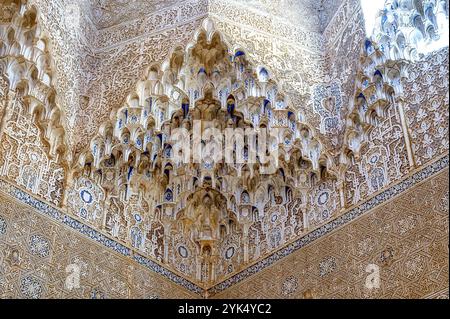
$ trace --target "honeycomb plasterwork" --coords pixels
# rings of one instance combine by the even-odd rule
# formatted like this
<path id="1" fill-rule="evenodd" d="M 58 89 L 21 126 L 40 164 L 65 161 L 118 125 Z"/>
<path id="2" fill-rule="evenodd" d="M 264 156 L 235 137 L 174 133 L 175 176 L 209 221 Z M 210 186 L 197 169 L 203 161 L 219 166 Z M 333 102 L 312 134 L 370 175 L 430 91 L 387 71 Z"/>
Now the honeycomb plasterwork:
<path id="1" fill-rule="evenodd" d="M 265 68 L 252 66 L 241 49 L 232 50 L 226 45 L 210 20 L 206 20 L 186 50 L 181 48 L 174 51 L 170 59 L 160 65 L 155 64 L 149 68 L 144 80 L 139 81 L 125 103 L 91 142 L 90 150 L 81 154 L 73 188 L 68 197 L 69 210 L 80 216 L 81 210 L 87 221 L 97 228 L 105 229 L 109 235 L 128 243 L 162 262 L 168 263 L 194 280 L 205 282 L 215 281 L 218 276 L 239 270 L 240 264 L 257 259 L 295 237 L 304 224 L 315 226 L 328 220 L 339 205 L 333 190 L 318 188 L 323 196 L 308 203 L 295 197 L 292 190 L 297 183 L 304 186 L 302 197 L 308 197 L 309 188 L 320 184 L 320 167 L 327 164 L 327 155 L 306 124 L 296 117 L 291 105 Z M 214 120 L 217 128 L 279 127 L 285 131 L 274 144 L 285 144 L 286 162 L 281 169 L 265 178 L 256 173 L 246 165 L 212 164 L 205 163 L 182 166 L 174 160 L 175 145 L 169 140 L 172 130 L 182 127 L 192 129 L 196 120 Z M 99 197 L 78 186 L 80 173 L 83 179 L 82 183 L 97 184 L 107 192 L 105 212 L 99 214 L 96 207 L 104 202 L 91 200 Z M 327 207 L 308 217 L 288 216 L 286 208 L 297 202 L 304 209 L 309 205 Z M 144 210 L 141 214 L 125 211 L 123 201 L 136 201 L 136 207 L 150 207 L 150 214 Z M 287 182 L 285 174 L 294 170 L 302 171 L 304 180 Z M 211 228 L 213 239 L 225 244 L 211 246 L 202 234 L 205 227 Z M 84 194 L 92 207 L 79 207 L 80 194 Z M 182 237 L 176 234 L 187 232 L 186 226 L 180 229 L 180 221 L 195 227 Z M 259 220 L 267 210 L 275 220 Z M 240 228 L 248 222 L 252 235 L 242 235 L 248 231 Z M 249 252 L 249 236 L 253 236 L 251 245 L 262 246 Z M 216 258 L 230 262 L 226 267 L 215 263 Z M 205 248 L 211 249 L 211 257 L 203 256 Z M 226 233 L 219 232 L 219 226 L 222 222 L 226 228 Z M 274 185 L 282 186 L 286 191 L 276 191 Z M 279 208 L 263 204 L 268 200 Z M 124 180 L 121 185 L 115 184 L 116 180 Z M 203 224 L 205 217 L 211 224 Z M 150 187 L 154 182 L 161 187 Z M 97 215 L 97 220 L 87 217 Z M 205 211 L 206 217 L 198 211 Z"/>
<path id="2" fill-rule="evenodd" d="M 27 192 L 63 210 L 44 213 L 88 237 L 198 294 L 205 288 L 215 295 L 259 271 L 366 211 L 365 199 L 372 197 L 381 203 L 413 180 L 421 179 L 417 169 L 448 153 L 448 48 L 426 56 L 418 54 L 417 37 L 434 42 L 438 19 L 448 16 L 447 1 L 427 1 L 425 11 L 415 8 L 419 3 L 387 1 L 374 30 L 381 36 L 365 39 L 364 17 L 358 0 L 349 0 L 333 4 L 324 11 L 338 10 L 332 19 L 327 13 L 309 19 L 310 29 L 283 20 L 282 9 L 289 1 L 276 3 L 259 0 L 249 2 L 192 0 L 163 6 L 142 15 L 144 4 L 125 22 L 129 7 L 98 1 L 101 10 L 121 13 L 108 25 L 109 14 L 94 16 L 85 2 L 31 0 L 20 9 L 16 1 L 4 1 L 5 13 L 1 16 L 0 69 L 0 173 L 3 179 L 19 187 L 9 194 L 41 211 L 46 204 L 34 200 Z M 215 119 L 217 127 L 282 127 L 290 133 L 277 137 L 282 146 L 281 169 L 267 177 L 255 174 L 254 168 L 218 166 L 207 164 L 180 166 L 172 160 L 172 146 L 166 137 L 180 125 L 193 126 L 193 119 Z M 41 274 L 22 273 L 15 287 L 22 298 L 40 298 L 49 293 Z M 312 291 L 295 275 L 281 279 L 280 291 L 266 290 L 284 296 L 324 296 L 330 293 Z M 25 239 L 33 260 L 54 258 L 49 238 L 36 231 Z M 329 252 L 311 268 L 316 277 L 324 281 L 342 271 L 342 259 Z M 112 295 L 125 296 L 126 283 L 114 279 L 110 287 L 94 287 L 83 297 L 103 298 Z M 399 237 L 415 231 L 424 219 L 418 215 L 398 218 Z M 405 277 L 411 281 L 421 273 L 425 260 L 421 255 L 405 262 Z M 384 268 L 394 265 L 400 253 L 393 244 L 376 253 Z M 374 250 L 374 237 L 367 236 L 355 249 L 361 256 Z M 7 216 L 0 219 L 0 240 L 12 232 Z M 9 265 L 23 263 L 14 246 L 8 247 Z M 419 10 L 413 26 L 405 20 L 392 24 L 397 15 L 412 17 Z M 225 54 L 214 61 L 204 59 L 213 51 Z M 448 190 L 440 205 L 442 211 L 448 203 Z M 418 292 L 405 292 L 405 296 L 421 296 Z M 439 286 L 425 293 L 432 297 Z M 375 297 L 365 290 L 362 297 Z M 310 7 L 314 13 L 325 8 Z M 288 12 L 292 19 L 299 12 Z M 414 32 L 404 33 L 410 26 Z"/>
<path id="3" fill-rule="evenodd" d="M 64 167 L 57 158 L 53 158 L 49 156 L 50 150 L 42 141 L 39 127 L 34 123 L 26 105 L 22 100 L 15 100 L 10 106 L 8 119 L 4 123 L 3 133 L 1 137 L 0 168 L 0 175 L 6 177 L 26 189 L 35 194 L 39 194 L 41 197 L 55 205 L 60 205 L 62 201 L 65 176 L 65 171 Z"/>
<path id="4" fill-rule="evenodd" d="M 344 67 L 332 72 L 332 78 L 340 77 L 343 92 L 351 94 L 353 79 L 348 73 L 354 65 L 358 51 L 356 47 L 363 30 L 362 14 L 358 0 L 328 3 L 302 3 L 294 5 L 310 9 L 304 10 L 312 20 L 316 12 L 322 12 L 327 17 L 323 34 L 293 25 L 288 26 L 287 19 L 280 18 L 278 14 L 267 15 L 268 11 L 279 12 L 283 6 L 291 6 L 288 2 L 278 3 L 255 2 L 248 5 L 242 2 L 200 1 L 185 1 L 173 6 L 161 6 L 157 3 L 140 3 L 141 6 L 154 4 L 159 9 L 143 17 L 138 17 L 104 29 L 98 30 L 91 21 L 91 6 L 81 2 L 75 3 L 69 0 L 48 2 L 37 0 L 30 3 L 36 3 L 41 13 L 44 27 L 52 39 L 58 85 L 59 91 L 58 98 L 66 120 L 67 142 L 71 151 L 69 157 L 70 162 L 86 146 L 84 142 L 90 139 L 101 121 L 105 120 L 110 110 L 119 106 L 116 101 L 120 101 L 125 97 L 125 93 L 113 94 L 105 90 L 105 78 L 99 79 L 104 72 L 111 69 L 108 64 L 103 68 L 104 61 L 111 61 L 98 53 L 96 47 L 113 43 L 118 52 L 127 51 L 120 48 L 134 42 L 153 38 L 161 26 L 179 26 L 201 17 L 210 15 L 216 18 L 219 29 L 225 28 L 224 22 L 229 25 L 223 33 L 231 38 L 232 42 L 243 46 L 261 64 L 273 66 L 275 77 L 284 82 L 297 107 L 306 106 L 304 112 L 308 113 L 311 108 L 309 88 L 317 81 L 327 81 L 326 65 Z M 109 12 L 129 12 L 125 5 L 102 2 L 97 5 Z M 331 62 L 342 58 L 333 53 L 325 63 L 323 51 L 331 52 L 339 47 L 345 56 L 344 63 L 335 64 Z M 80 125 L 87 118 L 83 115 L 99 109 L 105 110 L 103 115 L 93 117 L 96 123 Z M 262 41 L 260 48 L 253 48 L 250 37 L 245 40 L 249 31 L 254 32 L 251 37 L 260 37 Z M 307 119 L 318 128 L 320 120 L 313 114 L 306 114 Z M 336 45 L 335 36 L 340 36 L 341 41 L 353 41 L 351 50 L 345 42 L 341 45 Z M 75 134 L 74 130 L 80 126 L 88 130 L 87 134 Z M 133 52 L 141 52 L 140 45 L 135 45 Z M 172 48 L 183 40 L 172 41 Z M 66 38 L 62 36 L 67 29 L 71 31 Z M 349 32 L 353 33 L 357 36 L 342 37 Z M 169 50 L 159 52 L 159 55 L 167 55 Z M 114 69 L 122 64 L 115 60 Z M 120 34 L 118 42 L 110 42 Z M 132 79 L 133 83 L 139 76 L 139 72 Z M 71 28 L 61 28 L 67 24 L 71 24 Z M 102 107 L 98 107 L 99 100 L 102 100 Z M 280 39 L 272 39 L 279 33 Z M 345 105 L 347 96 L 343 93 Z M 290 10 L 297 13 L 302 10 Z M 237 13 L 240 19 L 234 19 Z M 334 16 L 329 13 L 337 11 Z M 267 48 L 273 49 L 266 53 Z M 344 33 L 341 26 L 345 26 Z M 331 43 L 325 47 L 326 42 Z"/>
<path id="5" fill-rule="evenodd" d="M 192 19 L 196 17 L 204 17 L 208 11 L 207 3 L 189 2 L 181 3 L 179 7 L 174 7 L 152 14 L 147 18 L 143 18 L 97 32 L 92 26 L 85 8 L 79 3 L 75 3 L 68 0 L 63 2 L 53 1 L 48 3 L 44 1 L 35 1 L 41 13 L 43 27 L 47 30 L 52 42 L 52 54 L 55 60 L 58 88 L 58 97 L 66 119 L 67 142 L 72 152 L 69 159 L 73 160 L 72 156 L 85 146 L 82 141 L 86 140 L 80 132 L 74 133 L 74 129 L 79 127 L 79 117 L 94 110 L 107 110 L 103 115 L 94 117 L 99 121 L 90 125 L 80 126 L 90 131 L 86 137 L 91 137 L 98 124 L 107 117 L 109 110 L 114 109 L 114 105 L 124 97 L 116 87 L 116 94 L 111 94 L 105 90 L 105 80 L 98 77 L 111 69 L 104 61 L 112 61 L 102 54 L 96 54 L 95 43 L 102 45 L 116 39 L 121 32 L 122 43 L 139 35 L 144 35 L 145 39 L 155 40 L 142 46 L 145 50 L 153 51 L 154 43 L 162 39 L 153 33 L 160 32 L 166 33 L 167 23 L 175 25 L 192 24 Z M 132 45 L 123 43 L 115 47 L 114 51 L 125 53 L 129 57 L 131 53 L 142 52 L 136 48 L 141 46 L 142 38 L 133 40 L 136 44 L 134 51 L 129 51 L 125 48 Z M 291 28 L 283 27 L 279 24 L 272 27 L 270 21 L 265 21 L 272 31 L 287 30 L 290 34 L 283 34 L 282 38 L 289 39 L 292 35 Z M 309 34 L 307 40 L 303 40 L 302 30 L 298 29 L 299 42 L 308 46 L 317 41 L 316 36 Z M 303 55 L 299 52 L 293 52 L 294 44 L 285 49 L 278 44 L 279 50 L 292 52 L 292 57 Z M 67 8 L 74 8 L 76 16 L 71 19 L 62 19 L 67 13 Z M 174 34 L 170 32 L 171 40 L 168 47 L 173 49 L 174 43 L 183 44 L 183 39 L 174 40 Z M 70 28 L 64 27 L 70 30 L 67 39 L 63 37 L 64 32 L 62 26 L 66 26 L 68 20 L 73 22 Z M 306 87 L 299 73 L 295 73 L 296 80 L 289 83 L 298 83 Z M 155 49 L 155 55 L 166 56 L 169 50 L 159 51 Z M 251 25 L 261 20 L 256 16 L 247 22 Z M 316 53 L 320 46 L 320 35 L 317 35 L 319 44 L 314 44 Z M 114 60 L 114 70 L 123 63 Z M 133 74 L 132 83 L 140 76 L 135 71 Z M 103 100 L 102 107 L 90 107 L 97 104 L 99 100 Z M 295 66 L 287 65 L 286 70 L 296 70 Z M 82 25 L 86 26 L 83 32 L 76 28 Z M 164 26 L 164 30 L 158 31 L 158 25 Z M 55 15 L 60 16 L 54 21 L 50 18 Z M 181 34 L 189 34 L 185 27 Z M 138 32 L 132 35 L 134 28 Z M 240 8 L 231 8 L 236 11 Z M 74 51 L 76 54 L 67 54 Z M 158 60 L 152 57 L 151 61 Z M 68 107 L 73 104 L 77 107 Z M 104 77 L 109 81 L 110 77 Z M 122 70 L 127 68 L 123 65 Z"/>
<path id="6" fill-rule="evenodd" d="M 290 71 L 286 74 L 277 70 L 311 70 L 320 70 L 321 59 L 308 51 L 318 52 L 322 45 L 321 36 L 306 33 L 300 29 L 293 32 L 293 28 L 283 26 L 278 22 L 272 26 L 274 22 L 256 14 L 245 19 L 245 14 L 240 12 L 238 7 L 233 7 L 231 3 L 214 2 L 209 4 L 209 13 L 222 17 L 218 21 L 224 21 L 231 11 L 241 14 L 240 24 L 247 20 L 248 27 L 241 31 L 231 30 L 218 22 L 218 29 L 228 36 L 231 42 L 240 44 L 251 54 L 257 57 L 257 62 L 266 65 L 274 65 L 274 76 L 278 78 L 283 77 L 285 83 L 290 86 L 290 92 L 297 91 L 297 94 L 308 94 L 308 79 L 317 79 L 317 71 L 305 76 L 300 72 Z M 98 42 L 103 45 L 110 43 L 121 33 L 122 40 L 139 37 L 128 44 L 116 46 L 99 54 L 99 60 L 104 61 L 111 61 L 111 66 L 104 64 L 98 74 L 108 74 L 120 65 L 137 60 L 130 59 L 130 55 L 139 52 L 150 50 L 153 58 L 143 60 L 142 62 L 158 61 L 168 53 L 170 49 L 175 47 L 173 39 L 174 34 L 170 33 L 171 38 L 167 45 L 168 49 L 156 52 L 161 43 L 161 36 L 154 35 L 158 25 L 167 27 L 164 21 L 171 25 L 181 24 L 179 28 L 185 35 L 190 34 L 185 27 L 181 27 L 182 21 L 189 21 L 196 17 L 203 17 L 208 13 L 206 3 L 186 2 L 175 8 L 159 13 L 153 14 L 127 25 L 120 25 L 101 31 L 99 36 L 103 38 Z M 96 114 L 99 116 L 89 117 L 79 114 L 80 122 L 86 123 L 86 119 L 97 122 L 90 125 L 82 125 L 91 131 L 87 136 L 92 136 L 93 132 L 100 122 L 107 117 L 110 110 L 117 108 L 119 103 L 124 97 L 116 82 L 114 88 L 114 94 L 108 92 L 109 85 L 104 86 L 112 78 L 118 78 L 109 76 L 102 77 L 103 89 L 92 88 L 93 95 L 87 103 L 86 110 L 98 113 L 100 109 L 104 114 Z M 272 33 L 284 30 L 289 33 L 281 33 L 278 43 L 270 44 L 274 41 L 267 31 Z M 136 81 L 139 71 L 134 68 L 140 64 L 132 63 L 132 69 L 128 68 L 133 75 L 132 82 Z M 260 44 L 256 49 L 249 41 L 254 41 L 256 36 L 260 38 Z M 149 39 L 148 44 L 142 46 L 141 39 L 144 34 L 149 34 L 144 38 Z M 127 61 L 115 60 L 110 56 L 114 51 L 114 56 L 122 57 Z M 298 50 L 297 45 L 311 47 L 307 50 Z M 120 71 L 120 80 L 126 80 L 125 73 Z M 276 55 L 282 54 L 290 54 L 282 60 Z M 83 147 L 82 141 L 87 139 L 80 139 L 77 150 Z M 196 27 L 199 25 L 199 20 L 189 22 Z M 95 106 L 101 101 L 108 108 Z M 188 39 L 176 41 L 181 46 Z M 253 21 L 262 21 L 263 24 L 254 25 Z M 227 23 L 234 21 L 234 17 L 230 17 Z M 247 38 L 242 38 L 240 34 L 245 34 Z M 292 43 L 291 38 L 299 38 Z M 300 56 L 304 57 L 302 61 L 297 58 Z M 301 97 L 304 101 L 308 97 Z M 253 33 L 247 34 L 250 29 Z M 254 55 L 257 51 L 262 53 Z M 102 96 L 97 96 L 100 91 Z M 155 40 L 150 41 L 154 36 Z"/>
<path id="7" fill-rule="evenodd" d="M 149 67 L 151 63 L 155 63 L 162 62 L 164 59 L 174 47 L 174 37 L 177 37 L 180 45 L 184 45 L 190 40 L 194 33 L 201 23 L 201 20 L 195 20 L 189 23 L 179 26 L 174 29 L 164 31 L 156 35 L 145 40 L 144 42 L 140 41 L 129 43 L 124 47 L 113 48 L 103 52 L 98 55 L 104 63 L 101 64 L 98 76 L 91 78 L 94 83 L 102 83 L 100 88 L 93 86 L 84 99 L 83 113 L 78 113 L 76 121 L 77 125 L 84 128 L 86 132 L 82 132 L 83 138 L 78 139 L 76 148 L 80 151 L 87 147 L 86 141 L 92 138 L 101 123 L 108 119 L 112 111 L 118 109 L 133 85 L 142 75 L 143 70 Z M 116 65 L 122 65 L 124 69 L 118 69 Z"/>
<path id="8" fill-rule="evenodd" d="M 4 99 L 10 94 L 20 94 L 26 102 L 28 111 L 36 120 L 37 125 L 42 128 L 45 140 L 50 146 L 50 156 L 64 153 L 66 149 L 63 122 L 64 120 L 62 110 L 58 105 L 56 99 L 56 94 L 53 84 L 53 74 L 51 57 L 48 52 L 48 40 L 39 25 L 35 8 L 23 5 L 20 12 L 15 13 L 12 23 L 0 26 L 0 30 L 2 37 L 0 45 L 0 71 L 7 77 L 8 89 L 2 93 Z M 8 118 L 9 114 L 5 113 L 2 118 L 3 122 Z M 6 83 L 4 78 L 1 83 Z"/>

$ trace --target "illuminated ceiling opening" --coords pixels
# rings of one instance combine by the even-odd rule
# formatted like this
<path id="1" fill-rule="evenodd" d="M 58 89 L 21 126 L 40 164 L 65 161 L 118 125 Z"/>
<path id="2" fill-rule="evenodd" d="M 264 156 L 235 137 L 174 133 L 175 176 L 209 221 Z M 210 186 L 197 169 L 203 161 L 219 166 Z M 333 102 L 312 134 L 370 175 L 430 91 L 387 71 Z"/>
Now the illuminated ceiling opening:
<path id="1" fill-rule="evenodd" d="M 401 51 L 405 48 L 409 48 L 405 58 L 412 60 L 416 60 L 420 58 L 420 54 L 428 54 L 438 50 L 449 45 L 448 1 L 444 0 L 433 1 L 393 0 L 361 0 L 361 5 L 364 13 L 367 35 L 380 44 L 383 50 L 396 50 Z"/>

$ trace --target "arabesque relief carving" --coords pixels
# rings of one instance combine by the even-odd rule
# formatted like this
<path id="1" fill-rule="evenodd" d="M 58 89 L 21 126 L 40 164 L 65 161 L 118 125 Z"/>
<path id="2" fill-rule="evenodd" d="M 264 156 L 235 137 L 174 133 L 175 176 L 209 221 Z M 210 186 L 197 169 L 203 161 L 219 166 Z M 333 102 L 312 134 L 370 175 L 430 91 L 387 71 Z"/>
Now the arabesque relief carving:
<path id="1" fill-rule="evenodd" d="M 3 0 L 0 18 L 0 179 L 37 198 L 66 215 L 64 221 L 92 237 L 101 238 L 115 250 L 148 267 L 167 271 L 171 280 L 183 282 L 191 290 L 207 290 L 227 282 L 297 241 L 334 222 L 348 211 L 448 154 L 448 46 L 427 54 L 422 47 L 435 45 L 448 18 L 448 1 L 386 1 L 383 10 L 378 13 L 373 34 L 365 34 L 363 13 L 358 0 L 346 0 L 323 8 L 304 1 L 296 5 L 321 13 L 299 26 L 289 28 L 277 3 L 259 0 L 242 3 L 238 1 L 183 1 L 178 4 L 152 1 L 155 11 L 144 14 L 147 3 L 143 3 L 127 21 L 127 8 L 103 0 L 89 6 L 69 0 Z M 36 234 L 32 239 L 34 255 L 46 259 L 51 248 L 49 239 Z M 335 271 L 339 261 L 332 255 L 320 261 L 320 278 Z M 294 295 L 300 283 L 293 276 L 285 279 L 283 295 Z M 23 286 L 38 286 L 39 278 L 23 277 Z M 270 6 L 277 6 L 277 14 L 262 20 Z M 61 12 L 70 7 L 70 20 L 63 19 Z M 240 21 L 232 21 L 234 9 Z M 62 19 L 70 31 L 62 31 Z M 306 14 L 292 11 L 293 18 Z M 51 15 L 52 8 L 58 12 L 57 18 Z"/>

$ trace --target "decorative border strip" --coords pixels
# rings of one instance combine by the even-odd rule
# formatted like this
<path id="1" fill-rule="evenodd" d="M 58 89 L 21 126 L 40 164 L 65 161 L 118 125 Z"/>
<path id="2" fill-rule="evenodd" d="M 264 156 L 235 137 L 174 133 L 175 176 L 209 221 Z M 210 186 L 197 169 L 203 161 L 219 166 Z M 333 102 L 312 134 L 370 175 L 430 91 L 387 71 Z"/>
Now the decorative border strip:
<path id="1" fill-rule="evenodd" d="M 47 204 L 4 180 L 0 178 L 0 191 L 35 209 L 41 214 L 67 226 L 81 234 L 114 251 L 133 260 L 144 267 L 162 276 L 192 292 L 202 296 L 206 293 L 211 296 L 223 291 L 261 271 L 293 253 L 332 232 L 342 227 L 376 207 L 388 201 L 423 181 L 449 167 L 449 154 L 422 169 L 395 185 L 385 190 L 358 206 L 350 210 L 334 220 L 320 227 L 267 257 L 226 280 L 206 290 L 151 260 L 135 252 L 129 248 L 109 238 L 92 228 L 68 216 L 58 209 Z"/>
<path id="2" fill-rule="evenodd" d="M 409 177 L 397 184 L 385 190 L 358 206 L 350 210 L 334 220 L 322 226 L 308 234 L 300 238 L 292 243 L 244 270 L 207 290 L 209 296 L 211 296 L 223 291 L 272 265 L 276 262 L 282 259 L 328 234 L 342 227 L 376 207 L 384 203 L 402 193 L 421 182 L 438 173 L 449 166 L 449 155 L 447 155 L 431 164 L 425 168 L 413 174 Z"/>
<path id="3" fill-rule="evenodd" d="M 449 288 L 447 288 L 440 291 L 430 294 L 423 298 L 424 299 L 449 299 Z"/>
<path id="4" fill-rule="evenodd" d="M 13 197 L 23 203 L 33 208 L 37 211 L 53 220 L 63 224 L 108 248 L 112 249 L 123 256 L 131 256 L 131 250 L 123 245 L 107 237 L 90 227 L 66 215 L 59 210 L 35 198 L 23 191 L 3 180 L 0 180 L 0 185 L 3 192 L 6 192 Z"/>

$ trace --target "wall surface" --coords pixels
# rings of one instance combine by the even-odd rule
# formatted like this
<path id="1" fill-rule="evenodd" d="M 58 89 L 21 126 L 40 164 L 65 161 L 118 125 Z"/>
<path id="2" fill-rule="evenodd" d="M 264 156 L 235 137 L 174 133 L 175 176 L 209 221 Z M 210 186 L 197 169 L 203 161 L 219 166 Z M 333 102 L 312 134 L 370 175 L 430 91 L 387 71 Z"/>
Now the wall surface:
<path id="1" fill-rule="evenodd" d="M 0 192 L 0 299 L 14 298 L 35 299 L 71 298 L 94 299 L 114 298 L 153 299 L 157 298 L 182 299 L 194 298 L 198 296 L 184 289 L 180 286 L 152 272 L 122 256 L 92 241 L 63 225 L 53 222 L 48 218 L 37 213 L 35 209 L 26 206 Z M 71 279 L 77 276 L 77 268 L 79 272 L 79 289 Z"/>

